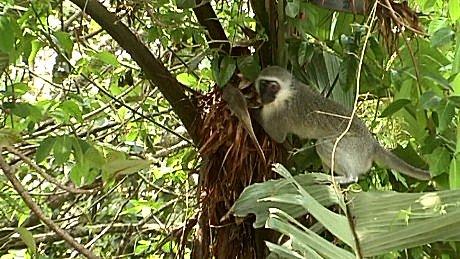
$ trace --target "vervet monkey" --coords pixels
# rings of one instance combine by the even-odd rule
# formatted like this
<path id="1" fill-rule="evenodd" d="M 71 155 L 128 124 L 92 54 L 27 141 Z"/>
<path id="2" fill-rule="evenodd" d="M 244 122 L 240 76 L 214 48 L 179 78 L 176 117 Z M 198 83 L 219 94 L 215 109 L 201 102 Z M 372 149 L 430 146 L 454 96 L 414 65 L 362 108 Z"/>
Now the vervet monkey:
<path id="1" fill-rule="evenodd" d="M 263 106 L 260 111 L 260 121 L 261 125 L 270 137 L 277 142 L 281 143 L 285 141 L 287 134 L 294 134 L 303 139 L 308 138 L 317 140 L 316 149 L 326 169 L 331 168 L 332 150 L 337 139 L 347 127 L 350 119 L 351 112 L 339 104 L 324 97 L 298 80 L 286 69 L 276 66 L 272 66 L 263 69 L 255 82 L 255 87 Z M 421 180 L 427 180 L 431 179 L 430 173 L 425 170 L 419 169 L 408 164 L 381 146 L 374 138 L 364 123 L 358 118 L 354 116 L 349 130 L 339 142 L 335 151 L 334 172 L 341 175 L 335 178 L 338 183 L 349 183 L 358 181 L 358 176 L 367 172 L 375 161 L 409 176 Z"/>

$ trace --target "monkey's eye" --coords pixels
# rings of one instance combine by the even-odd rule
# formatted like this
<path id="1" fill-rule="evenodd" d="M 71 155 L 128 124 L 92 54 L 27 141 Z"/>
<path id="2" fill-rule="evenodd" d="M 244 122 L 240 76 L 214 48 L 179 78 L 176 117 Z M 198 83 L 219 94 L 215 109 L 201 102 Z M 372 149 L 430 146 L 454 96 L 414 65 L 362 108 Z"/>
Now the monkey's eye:
<path id="1" fill-rule="evenodd" d="M 277 81 L 265 80 L 261 80 L 260 83 L 261 92 L 265 92 L 268 91 L 272 93 L 275 93 L 279 91 L 280 90 L 280 86 Z"/>

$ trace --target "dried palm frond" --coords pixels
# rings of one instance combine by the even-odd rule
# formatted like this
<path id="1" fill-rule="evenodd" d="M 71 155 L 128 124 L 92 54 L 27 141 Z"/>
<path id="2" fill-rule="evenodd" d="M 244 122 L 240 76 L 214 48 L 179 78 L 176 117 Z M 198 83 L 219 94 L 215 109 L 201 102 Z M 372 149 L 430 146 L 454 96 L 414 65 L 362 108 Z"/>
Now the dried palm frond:
<path id="1" fill-rule="evenodd" d="M 203 123 L 200 127 L 202 142 L 200 146 L 200 153 L 203 159 L 200 175 L 200 187 L 199 185 L 201 211 L 197 235 L 201 252 L 194 255 L 203 258 L 209 258 L 213 256 L 227 258 L 245 257 L 254 255 L 254 240 L 251 224 L 247 219 L 243 224 L 238 224 L 233 217 L 227 218 L 221 222 L 222 217 L 226 214 L 245 187 L 252 183 L 274 178 L 274 174 L 271 170 L 270 163 L 281 160 L 281 149 L 276 145 L 262 132 L 261 128 L 255 128 L 256 134 L 260 135 L 259 142 L 265 154 L 267 161 L 261 159 L 256 147 L 244 127 L 235 116 L 233 116 L 223 100 L 219 91 L 215 90 L 200 97 L 200 107 L 204 114 Z"/>

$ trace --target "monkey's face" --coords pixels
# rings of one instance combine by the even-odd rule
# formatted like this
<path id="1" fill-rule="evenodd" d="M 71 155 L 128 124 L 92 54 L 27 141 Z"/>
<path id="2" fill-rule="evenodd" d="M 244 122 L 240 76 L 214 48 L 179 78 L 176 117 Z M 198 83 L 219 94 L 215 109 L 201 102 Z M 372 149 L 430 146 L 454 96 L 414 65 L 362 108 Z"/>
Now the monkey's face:
<path id="1" fill-rule="evenodd" d="M 268 104 L 274 101 L 281 87 L 277 81 L 261 79 L 258 83 L 259 83 L 259 90 L 261 101 L 263 105 Z"/>

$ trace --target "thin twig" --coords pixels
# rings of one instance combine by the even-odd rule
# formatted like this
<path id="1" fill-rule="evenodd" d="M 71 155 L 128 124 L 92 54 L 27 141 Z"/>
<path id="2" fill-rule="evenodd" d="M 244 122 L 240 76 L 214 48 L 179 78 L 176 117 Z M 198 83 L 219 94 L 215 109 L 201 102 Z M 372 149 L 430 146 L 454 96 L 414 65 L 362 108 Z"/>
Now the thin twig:
<path id="1" fill-rule="evenodd" d="M 72 193 L 81 194 L 90 194 L 95 192 L 98 190 L 89 190 L 81 189 L 70 186 L 65 185 L 56 180 L 56 179 L 47 173 L 29 158 L 23 154 L 13 147 L 11 146 L 4 146 L 5 149 L 11 153 L 12 153 L 17 156 L 24 162 L 34 169 L 44 178 L 49 182 L 53 184 L 62 189 Z"/>
<path id="2" fill-rule="evenodd" d="M 376 10 L 378 1 L 376 1 L 372 9 L 371 13 L 367 22 L 367 31 L 360 56 L 358 66 L 357 76 L 356 83 L 356 92 L 353 109 L 346 129 L 342 133 L 336 140 L 334 144 L 332 152 L 331 165 L 331 175 L 334 171 L 334 167 L 335 155 L 339 141 L 346 135 L 351 127 L 353 121 L 353 117 L 356 116 L 357 105 L 359 96 L 361 74 L 364 57 L 368 41 L 371 35 L 371 29 L 376 20 Z M 363 258 L 361 251 L 359 239 L 355 230 L 355 227 L 350 217 L 347 206 L 345 205 L 347 216 L 348 221 L 349 219 L 350 226 L 354 238 L 355 244 L 354 250 L 355 250 L 357 258 Z M 341 197 L 337 183 L 332 174 L 332 181 L 334 189 L 339 197 Z"/>
<path id="3" fill-rule="evenodd" d="M 56 224 L 49 218 L 43 212 L 33 200 L 31 196 L 27 192 L 20 182 L 16 177 L 13 172 L 11 168 L 6 162 L 3 157 L 1 153 L 3 146 L 0 146 L 0 167 L 3 171 L 4 174 L 12 184 L 14 188 L 22 198 L 24 202 L 35 214 L 43 222 L 59 236 L 67 242 L 71 246 L 80 253 L 88 258 L 95 259 L 100 258 L 75 240 L 70 234 Z"/>

